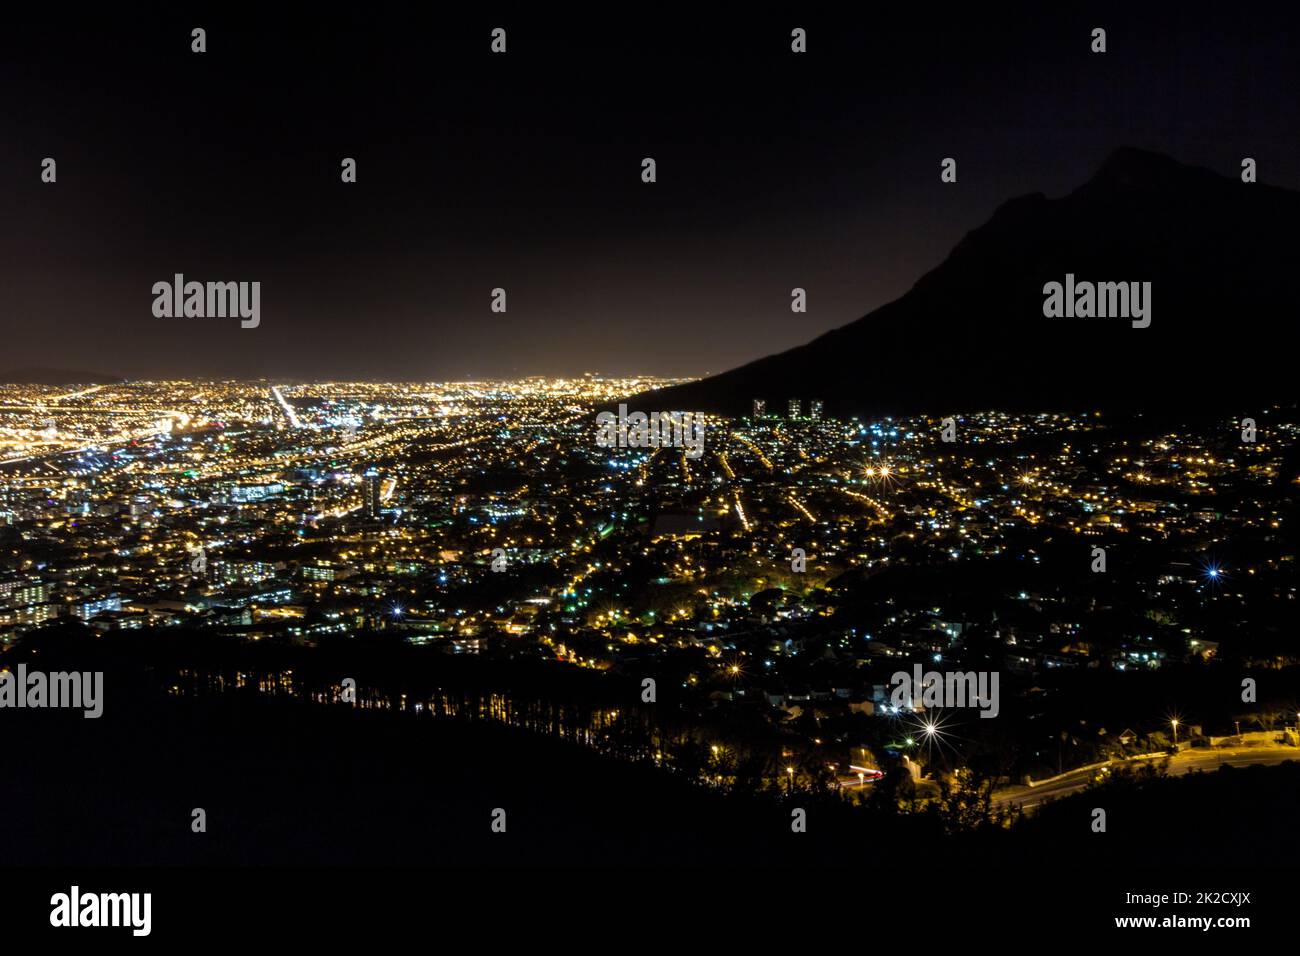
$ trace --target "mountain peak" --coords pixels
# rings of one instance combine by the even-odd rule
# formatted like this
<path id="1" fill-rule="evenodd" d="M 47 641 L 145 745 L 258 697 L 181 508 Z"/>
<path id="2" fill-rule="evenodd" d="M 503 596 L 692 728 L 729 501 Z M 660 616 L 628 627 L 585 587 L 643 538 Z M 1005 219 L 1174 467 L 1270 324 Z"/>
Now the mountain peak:
<path id="1" fill-rule="evenodd" d="M 1276 187 L 1256 186 L 1148 150 L 1117 149 L 1086 184 L 1056 200 L 1033 194 L 1002 205 L 988 222 L 968 233 L 950 255 L 897 300 L 804 345 L 704 380 L 637 397 L 638 406 L 746 414 L 750 400 L 760 398 L 776 410 L 788 399 L 824 399 L 827 414 L 909 414 L 980 408 L 1046 410 L 1190 408 L 1221 403 L 1226 393 L 1247 404 L 1286 398 L 1291 375 L 1285 350 L 1263 347 L 1237 363 L 1216 361 L 1215 344 L 1244 327 L 1262 343 L 1300 308 L 1300 288 L 1291 280 L 1293 237 L 1300 220 L 1300 193 Z M 1117 312 L 1079 320 L 1051 316 L 1044 308 L 1049 283 L 1074 283 L 1147 290 L 1147 326 L 1116 299 Z"/>
<path id="2" fill-rule="evenodd" d="M 1084 188 L 1100 186 L 1162 190 L 1180 182 L 1218 176 L 1212 171 L 1184 164 L 1162 153 L 1131 147 L 1121 147 L 1112 152 Z"/>

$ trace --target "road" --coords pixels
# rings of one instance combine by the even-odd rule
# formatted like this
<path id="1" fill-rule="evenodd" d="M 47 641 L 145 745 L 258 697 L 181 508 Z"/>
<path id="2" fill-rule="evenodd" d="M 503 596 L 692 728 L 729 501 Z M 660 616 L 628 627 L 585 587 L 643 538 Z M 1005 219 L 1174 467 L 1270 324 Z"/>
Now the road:
<path id="1" fill-rule="evenodd" d="M 305 427 L 299 421 L 294 410 L 284 397 L 278 386 L 272 386 L 271 390 L 274 397 L 286 415 L 292 427 L 297 429 Z"/>
<path id="2" fill-rule="evenodd" d="M 1230 748 L 1197 748 L 1184 751 L 1169 758 L 1168 775 L 1177 776 L 1196 771 L 1212 772 L 1221 766 L 1273 765 L 1289 760 L 1300 760 L 1300 749 L 1286 746 L 1259 746 Z M 1046 801 L 1068 795 L 1083 789 L 1091 780 L 1099 767 L 1077 770 L 1031 788 L 1022 786 L 996 792 L 993 796 L 994 805 L 1004 809 L 1019 805 L 1022 809 L 1030 809 Z M 1148 762 L 1159 762 L 1161 758 L 1146 760 L 1110 761 L 1109 768 Z"/>

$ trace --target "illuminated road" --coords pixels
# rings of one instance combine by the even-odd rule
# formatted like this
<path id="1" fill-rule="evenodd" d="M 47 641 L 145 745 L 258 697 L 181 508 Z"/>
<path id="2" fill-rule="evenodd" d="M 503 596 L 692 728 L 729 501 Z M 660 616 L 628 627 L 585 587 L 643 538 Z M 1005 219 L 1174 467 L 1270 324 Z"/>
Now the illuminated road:
<path id="1" fill-rule="evenodd" d="M 738 492 L 733 492 L 734 501 L 736 512 L 746 532 L 751 531 L 751 526 L 749 522 L 739 496 Z"/>
<path id="2" fill-rule="evenodd" d="M 271 392 L 285 413 L 293 428 L 299 429 L 304 427 L 299 421 L 293 409 L 285 399 L 277 386 L 272 386 Z"/>
<path id="3" fill-rule="evenodd" d="M 1281 746 L 1268 747 L 1210 748 L 1194 748 L 1169 758 L 1168 776 L 1178 776 L 1197 771 L 1212 772 L 1221 766 L 1273 765 L 1290 760 L 1300 760 L 1300 748 Z M 1100 768 L 1086 768 L 1067 773 L 1059 778 L 1032 788 L 1017 787 L 997 792 L 992 796 L 994 805 L 1003 808 L 1019 806 L 1023 809 L 1029 809 L 1049 800 L 1073 794 L 1085 788 Z M 1112 768 L 1149 762 L 1145 760 L 1111 761 L 1108 766 Z"/>
<path id="4" fill-rule="evenodd" d="M 838 489 L 846 495 L 866 502 L 876 511 L 881 521 L 888 521 L 892 516 L 889 510 L 884 507 L 879 501 L 867 495 L 842 487 Z"/>
<path id="5" fill-rule="evenodd" d="M 839 775 L 837 779 L 839 786 L 844 790 L 863 789 L 883 778 L 883 773 L 876 768 L 850 766 L 852 773 Z"/>
<path id="6" fill-rule="evenodd" d="M 805 517 L 810 521 L 816 523 L 816 518 L 792 492 L 787 495 L 789 503 L 793 506 Z"/>
<path id="7" fill-rule="evenodd" d="M 0 463 L 9 464 L 28 461 L 53 460 L 59 456 L 81 454 L 97 448 L 107 449 L 114 445 L 152 438 L 190 427 L 191 417 L 187 412 L 175 410 L 158 410 L 151 424 L 90 436 L 55 427 L 52 423 L 39 429 L 0 427 L 0 457 Z M 76 415 L 140 415 L 140 409 L 98 405 L 92 408 L 76 410 Z M 47 406 L 43 405 L 4 405 L 0 411 L 45 411 Z"/>
<path id="8" fill-rule="evenodd" d="M 756 444 L 747 437 L 737 432 L 733 436 L 753 453 L 769 472 L 774 470 L 773 464 Z"/>

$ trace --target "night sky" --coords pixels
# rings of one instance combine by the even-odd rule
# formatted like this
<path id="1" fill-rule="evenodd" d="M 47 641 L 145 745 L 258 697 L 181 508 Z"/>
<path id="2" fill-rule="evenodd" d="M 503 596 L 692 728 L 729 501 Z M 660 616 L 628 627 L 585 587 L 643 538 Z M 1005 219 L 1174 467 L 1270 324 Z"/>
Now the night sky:
<path id="1" fill-rule="evenodd" d="M 1260 182 L 1300 189 L 1300 46 L 1295 28 L 1263 8 L 1232 8 L 1216 17 L 1173 3 L 1164 12 L 1027 13 L 1002 8 L 959 18 L 927 5 L 910 16 L 804 10 L 712 20 L 694 8 L 645 4 L 610 13 L 383 14 L 368 4 L 354 21 L 324 12 L 289 20 L 200 13 L 9 21 L 0 34 L 0 371 L 34 365 L 131 376 L 438 379 L 579 373 L 693 375 L 716 372 L 811 339 L 899 296 L 1007 198 L 1039 190 L 1056 197 L 1083 183 L 1117 146 L 1139 146 L 1236 176 L 1242 155 L 1258 159 Z M 189 279 L 262 282 L 261 327 L 244 331 L 236 319 L 155 319 L 151 286 L 180 272 Z M 498 25 L 508 30 L 508 53 L 492 55 L 489 32 Z M 790 288 L 808 289 L 808 314 L 790 313 Z M 958 159 L 958 184 L 940 183 L 940 159 Z M 790 53 L 790 29 L 807 29 L 809 53 Z M 1092 27 L 1108 29 L 1108 53 L 1089 52 Z M 358 183 L 339 182 L 342 157 L 357 158 Z M 192 27 L 208 30 L 208 53 L 190 52 Z M 58 160 L 58 183 L 39 181 L 44 156 Z M 510 311 L 492 314 L 490 291 L 505 287 Z M 658 183 L 640 182 L 644 156 L 657 159 Z"/>

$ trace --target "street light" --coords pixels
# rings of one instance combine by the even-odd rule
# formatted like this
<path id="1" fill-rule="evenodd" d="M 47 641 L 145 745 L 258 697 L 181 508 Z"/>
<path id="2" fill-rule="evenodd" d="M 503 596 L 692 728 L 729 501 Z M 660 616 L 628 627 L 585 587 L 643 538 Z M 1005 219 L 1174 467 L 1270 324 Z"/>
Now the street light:
<path id="1" fill-rule="evenodd" d="M 1179 724 L 1179 720 L 1176 718 L 1172 718 L 1171 723 L 1173 730 L 1173 739 L 1175 748 L 1177 748 L 1178 739 L 1177 734 Z"/>
<path id="2" fill-rule="evenodd" d="M 788 775 L 789 781 L 789 789 L 791 794 L 793 793 L 793 789 L 794 769 L 792 766 L 787 766 L 786 771 Z"/>

